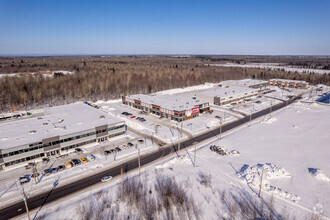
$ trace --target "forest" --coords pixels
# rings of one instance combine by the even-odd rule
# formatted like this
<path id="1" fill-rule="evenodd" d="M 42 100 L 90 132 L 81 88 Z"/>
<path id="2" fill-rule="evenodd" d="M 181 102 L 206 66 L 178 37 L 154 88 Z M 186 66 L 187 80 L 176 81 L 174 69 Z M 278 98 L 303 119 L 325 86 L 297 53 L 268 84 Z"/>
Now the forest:
<path id="1" fill-rule="evenodd" d="M 167 89 L 190 86 L 209 82 L 214 83 L 224 80 L 249 78 L 260 79 L 281 78 L 307 81 L 311 84 L 330 84 L 330 74 L 303 74 L 295 72 L 286 72 L 282 70 L 257 69 L 234 67 L 208 66 L 208 64 L 232 62 L 238 63 L 255 62 L 278 62 L 313 68 L 325 69 L 329 67 L 330 57 L 283 57 L 261 56 L 67 56 L 65 57 L 0 57 L 0 112 L 20 110 L 26 110 L 34 108 L 64 104 L 76 101 L 89 101 L 117 99 L 124 95 L 142 93 L 151 93 Z M 41 74 L 31 74 L 36 73 L 53 72 L 57 72 L 51 77 L 46 77 Z M 62 74 L 61 71 L 70 71 L 74 74 Z"/>

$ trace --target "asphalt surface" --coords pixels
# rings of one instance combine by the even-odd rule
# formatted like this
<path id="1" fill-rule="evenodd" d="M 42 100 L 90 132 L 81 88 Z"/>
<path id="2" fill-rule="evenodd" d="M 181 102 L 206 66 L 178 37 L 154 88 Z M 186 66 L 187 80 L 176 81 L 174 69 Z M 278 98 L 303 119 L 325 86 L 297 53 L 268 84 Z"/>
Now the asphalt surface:
<path id="1" fill-rule="evenodd" d="M 137 168 L 138 168 L 138 157 L 115 167 L 88 177 L 70 184 L 59 187 L 56 187 L 45 193 L 28 198 L 27 202 L 30 211 L 41 209 L 46 204 L 91 186 L 100 182 L 101 178 L 109 175 L 114 177 L 120 175 L 122 168 L 125 173 Z M 141 167 L 155 161 L 163 157 L 176 152 L 178 147 L 177 143 L 170 146 L 164 146 L 158 151 L 141 156 Z M 8 219 L 13 218 L 26 212 L 25 205 L 23 200 L 0 210 L 0 219 Z M 217 128 L 210 131 L 181 142 L 181 149 L 187 147 L 194 145 L 195 142 L 199 142 L 215 136 L 219 135 L 221 129 Z M 252 120 L 270 113 L 270 111 L 275 111 L 288 105 L 300 98 L 299 96 L 290 100 L 286 103 L 282 103 L 272 106 L 272 110 L 269 108 L 263 110 L 252 114 L 251 118 Z M 251 116 L 248 116 L 243 118 L 222 126 L 222 132 L 228 131 L 234 128 L 249 122 Z M 33 216 L 31 216 L 32 220 Z"/>

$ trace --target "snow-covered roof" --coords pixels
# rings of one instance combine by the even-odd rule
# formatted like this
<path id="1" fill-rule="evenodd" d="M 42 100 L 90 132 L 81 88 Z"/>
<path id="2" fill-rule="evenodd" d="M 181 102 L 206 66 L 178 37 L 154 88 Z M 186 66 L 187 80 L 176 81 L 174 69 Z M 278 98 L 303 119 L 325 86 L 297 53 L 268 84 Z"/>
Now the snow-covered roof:
<path id="1" fill-rule="evenodd" d="M 232 86 L 230 86 L 226 88 L 216 88 L 212 90 L 204 91 L 206 92 L 201 92 L 200 94 L 209 96 L 218 97 L 225 97 L 233 95 L 245 93 L 254 91 L 257 92 L 259 90 L 246 87 Z"/>
<path id="2" fill-rule="evenodd" d="M 263 84 L 268 84 L 268 82 L 263 80 L 248 79 L 245 79 L 241 80 L 229 80 L 221 82 L 223 83 L 234 86 L 248 86 L 246 87 L 253 86 Z"/>
<path id="3" fill-rule="evenodd" d="M 4 122 L 0 123 L 0 149 L 6 149 L 18 146 L 42 141 L 44 139 L 56 136 L 62 136 L 94 128 L 101 125 L 118 123 L 122 121 L 107 114 L 84 103 L 75 103 L 73 104 L 51 107 L 44 110 L 44 116 L 22 119 L 18 119 L 8 122 Z"/>
<path id="4" fill-rule="evenodd" d="M 275 81 L 289 82 L 290 84 L 290 82 L 299 83 L 306 83 L 306 81 L 296 80 L 282 79 L 270 79 L 270 81 L 276 80 Z"/>
<path id="5" fill-rule="evenodd" d="M 144 103 L 156 105 L 168 110 L 180 111 L 189 110 L 199 105 L 206 103 L 207 102 L 202 102 L 195 100 L 191 98 L 175 95 L 151 95 L 137 94 L 135 95 L 127 96 L 127 98 L 138 100 Z"/>

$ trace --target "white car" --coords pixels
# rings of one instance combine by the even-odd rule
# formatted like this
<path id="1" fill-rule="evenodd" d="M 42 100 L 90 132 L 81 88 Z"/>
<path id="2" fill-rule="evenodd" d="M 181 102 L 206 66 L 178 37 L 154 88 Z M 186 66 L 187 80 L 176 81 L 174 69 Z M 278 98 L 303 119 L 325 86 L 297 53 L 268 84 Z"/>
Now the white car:
<path id="1" fill-rule="evenodd" d="M 101 182 L 105 182 L 109 181 L 114 177 L 110 176 L 106 176 L 102 178 L 101 181 Z"/>

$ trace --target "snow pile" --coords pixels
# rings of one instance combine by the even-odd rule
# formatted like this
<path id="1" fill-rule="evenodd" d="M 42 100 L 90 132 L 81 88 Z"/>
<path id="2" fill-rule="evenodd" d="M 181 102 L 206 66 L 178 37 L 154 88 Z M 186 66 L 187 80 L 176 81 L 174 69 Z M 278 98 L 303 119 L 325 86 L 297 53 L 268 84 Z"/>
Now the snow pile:
<path id="1" fill-rule="evenodd" d="M 181 156 L 179 157 L 175 157 L 172 159 L 162 164 L 156 166 L 155 168 L 157 169 L 161 169 L 175 165 L 179 165 L 177 164 L 183 165 L 187 165 L 191 166 L 192 162 L 191 159 L 186 156 Z"/>
<path id="2" fill-rule="evenodd" d="M 271 124 L 276 121 L 277 121 L 277 118 L 269 118 L 262 120 L 261 123 L 264 124 Z"/>
<path id="3" fill-rule="evenodd" d="M 327 182 L 330 182 L 330 178 L 323 173 L 320 169 L 316 168 L 308 168 L 309 173 L 313 176 L 317 178 L 319 180 Z"/>
<path id="4" fill-rule="evenodd" d="M 257 186 L 261 185 L 260 184 L 260 178 L 263 171 L 263 181 L 267 182 L 268 179 L 280 179 L 285 178 L 291 176 L 285 169 L 278 166 L 270 163 L 265 163 L 267 164 L 258 164 L 253 166 L 245 165 L 242 167 L 239 173 L 241 177 L 241 179 L 245 179 L 248 183 Z"/>
<path id="5" fill-rule="evenodd" d="M 275 186 L 268 184 L 263 184 L 263 189 L 271 193 L 272 194 L 279 196 L 283 198 L 288 199 L 296 203 L 300 200 L 300 197 L 291 193 L 286 190 L 284 190 Z"/>
<path id="6" fill-rule="evenodd" d="M 214 145 L 211 145 L 210 148 L 210 150 L 217 153 L 218 154 L 223 155 L 221 156 L 232 155 L 239 156 L 240 154 L 241 153 L 237 150 L 232 150 L 230 151 L 226 149 L 228 148 Z"/>

